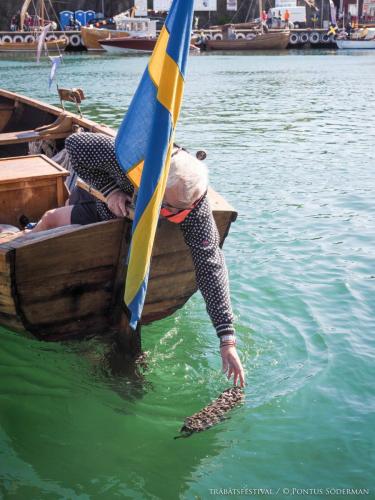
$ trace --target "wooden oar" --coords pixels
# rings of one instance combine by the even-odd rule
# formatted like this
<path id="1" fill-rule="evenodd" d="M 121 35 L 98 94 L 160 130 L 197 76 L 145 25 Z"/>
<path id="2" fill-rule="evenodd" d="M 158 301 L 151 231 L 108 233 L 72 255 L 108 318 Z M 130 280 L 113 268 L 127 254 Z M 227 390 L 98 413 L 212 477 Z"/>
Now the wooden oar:
<path id="1" fill-rule="evenodd" d="M 86 182 L 79 178 L 78 178 L 76 182 L 76 186 L 77 186 L 84 190 L 99 200 L 105 203 L 107 203 L 107 199 L 100 191 L 86 183 Z M 127 208 L 128 213 L 127 218 L 131 220 L 135 219 L 134 218 L 134 206 L 132 205 L 128 205 Z"/>

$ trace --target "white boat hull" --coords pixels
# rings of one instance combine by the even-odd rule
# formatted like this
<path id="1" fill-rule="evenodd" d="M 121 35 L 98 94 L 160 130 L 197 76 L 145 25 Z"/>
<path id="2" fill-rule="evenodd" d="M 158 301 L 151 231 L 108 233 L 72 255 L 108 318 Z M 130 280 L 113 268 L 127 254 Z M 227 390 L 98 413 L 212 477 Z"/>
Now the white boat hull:
<path id="1" fill-rule="evenodd" d="M 150 54 L 150 51 L 143 50 L 137 49 L 132 49 L 120 47 L 111 46 L 107 45 L 101 45 L 102 48 L 106 51 L 111 54 L 135 54 L 139 53 L 143 54 L 147 53 Z"/>
<path id="2" fill-rule="evenodd" d="M 337 46 L 340 49 L 375 49 L 375 40 L 336 40 Z"/>

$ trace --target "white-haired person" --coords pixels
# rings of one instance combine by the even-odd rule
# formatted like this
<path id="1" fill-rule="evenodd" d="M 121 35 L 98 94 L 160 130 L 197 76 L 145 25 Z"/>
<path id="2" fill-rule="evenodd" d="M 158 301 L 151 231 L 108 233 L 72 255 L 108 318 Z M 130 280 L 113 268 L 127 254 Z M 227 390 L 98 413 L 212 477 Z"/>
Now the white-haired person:
<path id="1" fill-rule="evenodd" d="M 176 148 L 172 154 L 170 170 L 160 215 L 179 225 L 186 243 L 190 248 L 195 268 L 197 283 L 205 301 L 207 310 L 220 341 L 220 351 L 224 370 L 229 380 L 233 376 L 234 384 L 243 386 L 245 382 L 244 371 L 236 349 L 236 339 L 229 290 L 228 276 L 223 254 L 219 245 L 219 234 L 207 199 L 208 175 L 206 166 L 199 160 L 180 148 Z M 92 197 L 83 191 L 75 201 L 76 191 L 70 199 L 70 205 L 46 213 L 33 231 L 69 224 L 86 224 L 126 216 L 133 191 L 133 186 L 117 162 L 115 151 L 114 138 L 105 135 L 86 132 L 73 134 L 64 142 L 73 168 L 80 178 L 104 195 L 106 203 Z"/>

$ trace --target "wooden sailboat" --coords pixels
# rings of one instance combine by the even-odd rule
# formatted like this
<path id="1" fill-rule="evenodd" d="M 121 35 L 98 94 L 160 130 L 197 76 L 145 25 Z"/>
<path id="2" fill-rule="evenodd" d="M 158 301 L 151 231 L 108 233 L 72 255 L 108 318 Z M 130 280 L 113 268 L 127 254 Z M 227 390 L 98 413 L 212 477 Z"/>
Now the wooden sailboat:
<path id="1" fill-rule="evenodd" d="M 236 30 L 240 25 L 231 25 L 229 24 L 222 26 L 221 31 L 214 39 L 206 40 L 205 43 L 207 50 L 225 50 L 229 51 L 248 50 L 281 50 L 286 49 L 289 43 L 290 29 L 265 32 L 263 25 L 260 21 L 259 29 L 254 29 L 254 22 L 251 23 L 242 23 L 240 28 L 242 32 L 237 36 Z M 259 0 L 259 18 L 262 19 L 262 0 Z"/>
<path id="2" fill-rule="evenodd" d="M 229 38 L 224 31 L 221 39 L 216 39 L 206 40 L 205 43 L 207 50 L 235 51 L 242 50 L 240 51 L 253 50 L 282 50 L 287 48 L 290 34 L 289 30 L 265 33 L 257 32 L 259 33 L 252 33 L 243 38 Z"/>
<path id="3" fill-rule="evenodd" d="M 117 328 L 123 301 L 124 265 L 128 251 L 131 223 L 129 219 L 119 219 L 83 226 L 67 226 L 52 230 L 22 236 L 0 233 L 0 324 L 13 330 L 29 332 L 42 339 L 53 340 L 105 332 L 112 327 Z M 25 216 L 31 220 L 38 220 L 46 210 L 63 205 L 68 195 L 63 182 L 68 172 L 46 155 L 28 155 L 30 144 L 47 145 L 56 151 L 64 149 L 64 141 L 78 126 L 85 130 L 114 136 L 114 130 L 42 102 L 0 89 L 0 224 L 18 225 L 21 216 Z M 197 289 L 193 264 L 189 250 L 178 227 L 162 219 L 159 224 L 153 252 L 149 285 L 142 320 L 142 325 L 169 316 L 186 302 Z M 222 244 L 236 215 L 234 209 L 219 195 L 211 189 L 209 196 Z"/>
<path id="4" fill-rule="evenodd" d="M 20 34 L 23 36 L 19 36 L 20 41 L 8 41 L 0 40 L 0 52 L 36 52 L 38 45 L 38 38 L 45 23 L 45 7 L 44 0 L 39 1 L 37 12 L 35 14 L 39 21 L 32 31 L 25 33 L 24 31 L 26 14 L 32 0 L 24 0 L 20 13 Z M 67 38 L 63 34 L 60 39 L 53 35 L 49 35 L 45 42 L 45 46 L 49 53 L 50 52 L 64 50 L 68 42 Z M 14 39 L 17 39 L 17 33 L 14 34 Z"/>

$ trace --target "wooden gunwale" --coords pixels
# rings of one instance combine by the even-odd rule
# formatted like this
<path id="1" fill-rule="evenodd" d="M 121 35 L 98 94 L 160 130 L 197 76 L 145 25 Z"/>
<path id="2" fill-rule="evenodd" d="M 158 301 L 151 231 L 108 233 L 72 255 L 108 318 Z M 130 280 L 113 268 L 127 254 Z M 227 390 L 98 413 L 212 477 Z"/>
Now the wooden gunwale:
<path id="1" fill-rule="evenodd" d="M 4 97 L 27 105 L 53 115 L 58 116 L 63 112 L 62 109 L 50 104 L 46 103 L 18 94 L 0 88 L 0 97 Z M 116 134 L 115 130 L 105 125 L 98 124 L 90 119 L 80 117 L 68 111 L 64 112 L 72 118 L 74 123 L 82 127 L 91 132 L 99 132 L 108 135 L 115 136 Z M 2 134 L 0 132 L 0 140 Z"/>

